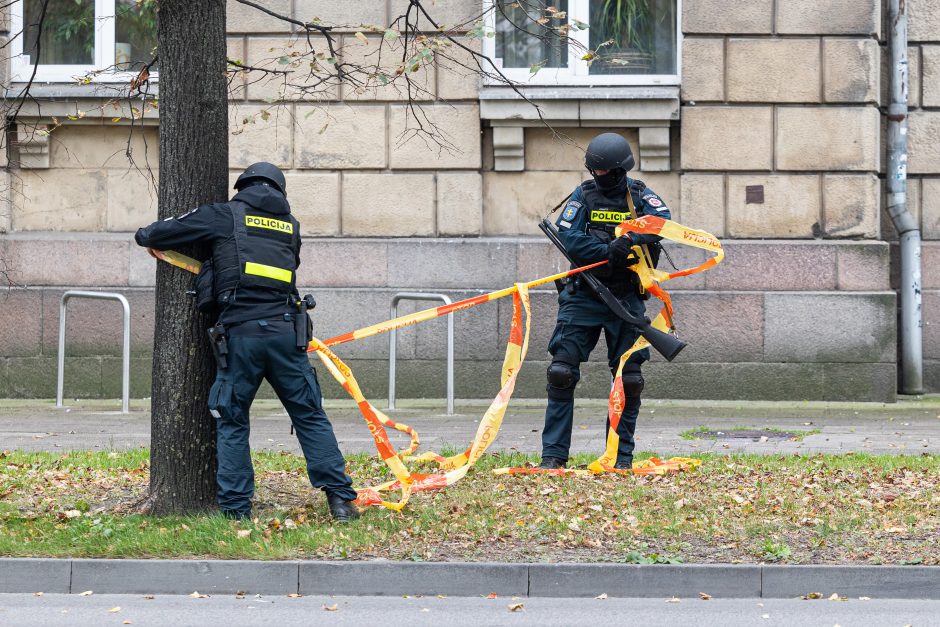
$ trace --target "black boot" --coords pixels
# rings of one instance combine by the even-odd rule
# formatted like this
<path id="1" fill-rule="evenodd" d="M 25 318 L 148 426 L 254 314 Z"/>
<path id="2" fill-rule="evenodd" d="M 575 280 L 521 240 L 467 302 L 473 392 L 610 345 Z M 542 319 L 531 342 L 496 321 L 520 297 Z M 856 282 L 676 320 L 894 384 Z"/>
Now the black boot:
<path id="1" fill-rule="evenodd" d="M 340 497 L 335 495 L 327 495 L 327 498 L 330 512 L 335 522 L 340 523 L 346 523 L 359 518 L 360 514 L 358 510 L 355 506 L 352 501 L 347 501 Z"/>
<path id="2" fill-rule="evenodd" d="M 561 469 L 565 468 L 567 460 L 562 459 L 554 457 L 543 457 L 539 465 L 540 469 Z"/>
<path id="3" fill-rule="evenodd" d="M 632 469 L 632 460 L 617 460 L 617 461 L 614 467 L 616 469 L 624 470 L 628 470 Z"/>
<path id="4" fill-rule="evenodd" d="M 245 520 L 250 521 L 252 516 L 251 515 L 251 510 L 240 510 L 222 509 L 221 511 L 224 516 L 229 519 L 238 521 L 241 520 Z"/>

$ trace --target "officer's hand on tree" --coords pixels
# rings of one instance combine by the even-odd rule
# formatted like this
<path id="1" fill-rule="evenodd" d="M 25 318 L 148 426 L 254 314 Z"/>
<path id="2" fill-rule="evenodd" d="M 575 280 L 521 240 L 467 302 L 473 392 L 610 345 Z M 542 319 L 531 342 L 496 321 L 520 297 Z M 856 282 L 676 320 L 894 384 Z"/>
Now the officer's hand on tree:
<path id="1" fill-rule="evenodd" d="M 608 252 L 610 264 L 619 267 L 627 267 L 635 265 L 639 260 L 632 250 L 633 242 L 629 235 L 623 235 L 609 244 Z"/>

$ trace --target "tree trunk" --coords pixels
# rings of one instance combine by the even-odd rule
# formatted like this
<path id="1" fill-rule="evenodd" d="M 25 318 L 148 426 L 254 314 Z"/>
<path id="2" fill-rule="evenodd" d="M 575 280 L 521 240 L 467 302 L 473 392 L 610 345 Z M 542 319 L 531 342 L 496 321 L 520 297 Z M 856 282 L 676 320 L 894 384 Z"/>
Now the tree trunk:
<path id="1" fill-rule="evenodd" d="M 228 173 L 225 0 L 160 0 L 158 13 L 160 142 L 159 219 L 179 215 L 197 206 L 227 199 Z M 211 322 L 194 308 L 192 298 L 185 293 L 192 287 L 193 275 L 163 263 L 158 264 L 156 284 L 155 336 L 152 391 L 150 513 L 158 514 L 206 511 L 215 507 L 216 479 L 215 422 L 207 410 L 208 393 L 216 371 L 205 330 Z M 206 258 L 207 248 L 188 251 L 199 259 Z"/>

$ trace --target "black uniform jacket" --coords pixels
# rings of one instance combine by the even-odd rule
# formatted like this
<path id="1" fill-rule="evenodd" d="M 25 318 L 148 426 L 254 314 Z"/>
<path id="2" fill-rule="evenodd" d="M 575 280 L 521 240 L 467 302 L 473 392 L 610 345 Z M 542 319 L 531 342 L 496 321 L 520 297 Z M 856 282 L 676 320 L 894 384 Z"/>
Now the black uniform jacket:
<path id="1" fill-rule="evenodd" d="M 168 250 L 194 243 L 204 243 L 215 246 L 230 239 L 233 232 L 232 210 L 227 203 L 215 203 L 201 206 L 181 216 L 158 221 L 137 231 L 134 238 L 138 245 L 161 250 Z M 296 311 L 282 294 L 267 289 L 252 287 L 238 287 L 230 301 L 221 311 L 220 320 L 223 324 L 281 317 L 285 313 Z M 256 185 L 239 191 L 232 199 L 243 202 L 256 209 L 275 214 L 289 215 L 290 208 L 285 196 L 273 188 L 265 185 Z M 294 260 L 299 267 L 300 238 L 298 236 Z"/>

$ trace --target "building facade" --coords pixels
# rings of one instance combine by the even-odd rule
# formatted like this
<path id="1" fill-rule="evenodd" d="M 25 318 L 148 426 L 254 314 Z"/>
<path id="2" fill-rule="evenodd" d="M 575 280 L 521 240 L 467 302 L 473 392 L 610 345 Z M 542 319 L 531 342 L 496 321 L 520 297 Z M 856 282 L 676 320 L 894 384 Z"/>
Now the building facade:
<path id="1" fill-rule="evenodd" d="M 491 57 L 527 97 L 467 69 L 459 51 L 421 66 L 413 76 L 422 113 L 444 141 L 428 141 L 416 132 L 406 95 L 399 88 L 339 85 L 310 94 L 282 75 L 236 72 L 232 76 L 230 159 L 232 179 L 250 162 L 269 160 L 286 170 L 289 199 L 306 235 L 298 283 L 316 295 L 315 334 L 328 337 L 386 319 L 397 291 L 431 290 L 462 298 L 563 269 L 563 258 L 540 236 L 536 223 L 583 179 L 583 147 L 600 131 L 622 132 L 635 148 L 639 178 L 668 202 L 676 221 L 718 235 L 728 256 L 716 269 L 664 285 L 674 296 L 679 333 L 690 345 L 673 364 L 654 357 L 646 380 L 650 395 L 665 398 L 893 401 L 897 390 L 896 235 L 884 211 L 885 121 L 888 87 L 885 0 L 755 0 L 746 4 L 703 0 L 647 0 L 657 17 L 645 49 L 616 51 L 624 61 L 599 64 L 506 29 L 506 19 L 487 14 L 482 37 L 472 35 L 486 0 L 427 0 L 438 23 L 464 26 L 466 45 Z M 132 395 L 148 396 L 153 324 L 154 261 L 132 243 L 132 231 L 156 218 L 158 111 L 126 102 L 101 108 L 109 98 L 102 80 L 76 85 L 51 72 L 32 89 L 35 100 L 24 103 L 17 132 L 7 140 L 2 184 L 9 191 L 0 210 L 0 256 L 18 287 L 0 294 L 0 397 L 51 397 L 54 393 L 59 297 L 69 286 L 113 290 L 128 295 L 132 311 Z M 923 230 L 925 385 L 940 392 L 940 336 L 932 323 L 940 314 L 940 273 L 931 268 L 940 251 L 940 40 L 940 0 L 908 0 L 910 89 L 908 201 Z M 66 396 L 118 396 L 120 387 L 120 315 L 116 306 L 78 301 L 69 306 Z M 457 397 L 486 397 L 496 393 L 512 304 L 502 301 L 461 312 L 456 317 Z M 266 0 L 260 3 L 285 17 L 334 25 L 339 58 L 369 64 L 382 36 L 363 25 L 387 25 L 408 3 L 401 1 Z M 228 57 L 248 67 L 290 68 L 299 37 L 293 25 L 231 0 L 228 4 Z M 399 332 L 398 396 L 443 396 L 446 328 L 442 319 Z M 534 293 L 533 345 L 516 394 L 540 398 L 556 310 L 554 289 Z M 373 398 L 387 392 L 388 337 L 381 336 L 338 347 Z M 570 0 L 555 5 L 590 50 L 609 23 L 604 1 Z M 118 64 L 133 42 L 117 21 L 93 43 L 96 62 Z M 12 45 L 3 77 L 8 100 L 16 95 L 26 69 Z M 581 380 L 591 394 L 605 395 L 610 381 L 600 356 Z M 693 265 L 704 258 L 696 248 L 668 246 L 678 266 Z M 15 5 L 0 26 L 13 41 L 24 22 Z M 122 0 L 96 0 L 94 9 L 106 17 Z"/>

